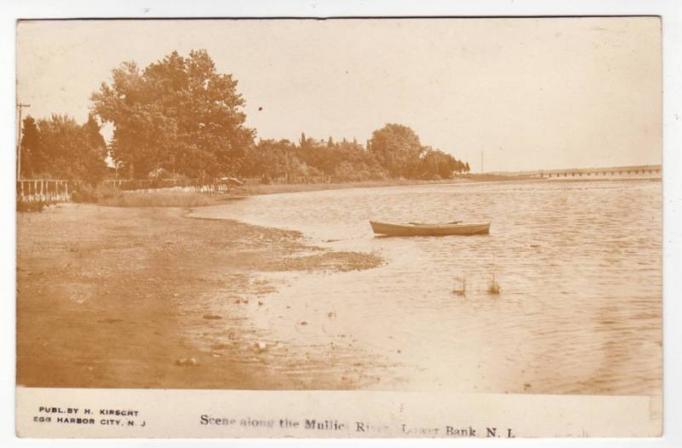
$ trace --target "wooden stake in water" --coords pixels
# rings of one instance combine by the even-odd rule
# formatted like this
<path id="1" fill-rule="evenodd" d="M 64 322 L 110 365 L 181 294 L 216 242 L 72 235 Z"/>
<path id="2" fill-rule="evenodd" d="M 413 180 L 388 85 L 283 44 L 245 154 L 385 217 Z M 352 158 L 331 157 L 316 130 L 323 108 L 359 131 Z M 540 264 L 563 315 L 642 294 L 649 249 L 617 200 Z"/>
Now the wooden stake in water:
<path id="1" fill-rule="evenodd" d="M 500 285 L 496 282 L 495 275 L 493 272 L 491 281 L 488 288 L 487 292 L 492 295 L 499 295 L 501 291 Z"/>

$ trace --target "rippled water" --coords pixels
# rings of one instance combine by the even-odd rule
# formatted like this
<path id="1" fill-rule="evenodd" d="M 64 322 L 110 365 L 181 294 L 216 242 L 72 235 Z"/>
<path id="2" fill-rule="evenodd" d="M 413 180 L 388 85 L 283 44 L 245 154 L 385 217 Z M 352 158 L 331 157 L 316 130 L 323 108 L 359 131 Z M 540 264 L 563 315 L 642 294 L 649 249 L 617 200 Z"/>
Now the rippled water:
<path id="1" fill-rule="evenodd" d="M 661 384 L 661 181 L 630 180 L 626 181 L 514 182 L 367 188 L 259 196 L 198 212 L 203 216 L 232 218 L 251 223 L 302 231 L 311 243 L 339 250 L 374 252 L 386 260 L 383 267 L 346 273 L 284 273 L 263 275 L 278 289 L 263 298 L 264 306 L 248 307 L 241 317 L 257 341 L 266 341 L 269 348 L 261 367 L 290 378 L 296 385 L 312 388 L 338 387 L 415 390 L 442 389 L 466 392 L 587 393 L 658 394 Z M 369 218 L 390 221 L 492 221 L 490 236 L 376 238 L 368 225 Z M 488 295 L 487 288 L 493 274 L 501 287 L 500 295 Z M 452 293 L 466 284 L 465 297 Z M 223 307 L 218 299 L 210 306 Z"/>

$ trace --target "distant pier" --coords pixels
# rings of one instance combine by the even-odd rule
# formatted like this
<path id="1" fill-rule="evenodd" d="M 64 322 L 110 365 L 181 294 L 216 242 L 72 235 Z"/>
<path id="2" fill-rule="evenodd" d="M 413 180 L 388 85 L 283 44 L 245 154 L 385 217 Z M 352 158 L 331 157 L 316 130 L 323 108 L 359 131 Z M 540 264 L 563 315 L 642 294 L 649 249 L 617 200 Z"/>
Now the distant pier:
<path id="1" fill-rule="evenodd" d="M 660 178 L 662 174 L 662 165 L 642 165 L 640 166 L 632 166 L 589 168 L 555 169 L 545 170 L 513 172 L 504 172 L 486 173 L 491 174 L 509 176 L 517 176 L 539 178 L 579 178 L 583 177 L 594 178 Z"/>

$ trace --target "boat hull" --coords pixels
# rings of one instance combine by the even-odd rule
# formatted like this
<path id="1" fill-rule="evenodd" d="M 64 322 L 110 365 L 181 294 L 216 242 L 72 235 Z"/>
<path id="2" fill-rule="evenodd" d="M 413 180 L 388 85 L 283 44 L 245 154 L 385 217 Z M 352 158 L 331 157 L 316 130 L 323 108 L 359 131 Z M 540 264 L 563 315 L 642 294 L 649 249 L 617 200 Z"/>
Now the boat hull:
<path id="1" fill-rule="evenodd" d="M 460 224 L 395 224 L 372 221 L 369 222 L 375 234 L 387 236 L 423 236 L 474 235 L 489 234 L 490 223 Z"/>

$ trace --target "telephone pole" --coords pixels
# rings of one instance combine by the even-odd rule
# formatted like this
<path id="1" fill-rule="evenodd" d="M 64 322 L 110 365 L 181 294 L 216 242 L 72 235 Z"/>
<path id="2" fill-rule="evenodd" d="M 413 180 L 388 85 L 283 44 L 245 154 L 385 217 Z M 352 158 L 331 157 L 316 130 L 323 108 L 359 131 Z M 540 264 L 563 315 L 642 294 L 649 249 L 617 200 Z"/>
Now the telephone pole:
<path id="1" fill-rule="evenodd" d="M 481 151 L 481 173 L 485 172 L 484 171 L 484 153 L 485 152 Z"/>
<path id="2" fill-rule="evenodd" d="M 18 115 L 18 120 L 17 143 L 17 174 L 16 176 L 17 180 L 21 180 L 21 151 L 22 129 L 23 124 L 22 119 L 22 114 L 23 108 L 29 108 L 30 104 L 17 103 Z"/>

